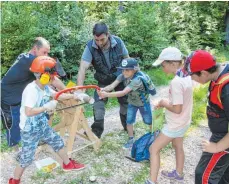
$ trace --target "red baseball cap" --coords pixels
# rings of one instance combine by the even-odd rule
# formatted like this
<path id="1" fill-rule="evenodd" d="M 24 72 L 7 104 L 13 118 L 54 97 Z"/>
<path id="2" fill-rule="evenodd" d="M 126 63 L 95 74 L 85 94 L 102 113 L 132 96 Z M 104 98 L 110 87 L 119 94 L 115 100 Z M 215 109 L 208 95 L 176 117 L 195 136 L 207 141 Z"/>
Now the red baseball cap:
<path id="1" fill-rule="evenodd" d="M 216 62 L 214 56 L 212 56 L 209 52 L 202 50 L 196 50 L 191 56 L 189 59 L 190 59 L 190 71 L 191 73 L 198 72 L 204 70 L 206 70 L 216 65 Z"/>

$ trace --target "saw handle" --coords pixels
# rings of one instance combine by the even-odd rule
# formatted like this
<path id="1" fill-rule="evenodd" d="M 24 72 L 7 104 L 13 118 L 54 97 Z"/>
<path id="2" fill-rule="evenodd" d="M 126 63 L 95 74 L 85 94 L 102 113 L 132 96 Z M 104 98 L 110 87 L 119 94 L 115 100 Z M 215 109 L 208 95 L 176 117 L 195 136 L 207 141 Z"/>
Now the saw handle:
<path id="1" fill-rule="evenodd" d="M 99 89 L 101 88 L 96 85 L 86 85 L 84 86 L 78 86 L 70 88 L 65 89 L 60 91 L 55 95 L 54 99 L 57 100 L 59 96 L 63 93 L 65 93 L 71 91 L 76 91 L 80 89 L 92 89 L 101 90 Z"/>

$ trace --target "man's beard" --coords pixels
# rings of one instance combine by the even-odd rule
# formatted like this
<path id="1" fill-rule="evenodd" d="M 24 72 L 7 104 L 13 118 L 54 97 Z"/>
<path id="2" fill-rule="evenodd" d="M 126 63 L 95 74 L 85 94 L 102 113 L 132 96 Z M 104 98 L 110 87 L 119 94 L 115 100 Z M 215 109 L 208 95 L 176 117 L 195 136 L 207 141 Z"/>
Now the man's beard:
<path id="1" fill-rule="evenodd" d="M 108 48 L 110 42 L 109 39 L 108 39 L 106 43 L 104 44 L 105 45 L 99 46 L 101 50 Z"/>

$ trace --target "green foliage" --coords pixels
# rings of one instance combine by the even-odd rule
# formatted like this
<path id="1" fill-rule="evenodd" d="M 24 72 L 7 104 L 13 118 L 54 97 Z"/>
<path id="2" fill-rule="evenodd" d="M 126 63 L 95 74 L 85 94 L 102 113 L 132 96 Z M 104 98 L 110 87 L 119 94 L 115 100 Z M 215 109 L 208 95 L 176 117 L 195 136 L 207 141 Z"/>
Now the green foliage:
<path id="1" fill-rule="evenodd" d="M 193 125 L 197 125 L 202 121 L 206 119 L 206 110 L 207 98 L 207 94 L 208 84 L 206 84 L 206 85 L 195 88 L 193 96 L 193 108 L 192 119 Z"/>
<path id="2" fill-rule="evenodd" d="M 166 47 L 169 43 L 167 37 L 167 33 L 162 24 L 161 26 L 157 16 L 158 10 L 157 5 L 153 6 L 151 2 L 133 2 L 129 3 L 125 10 L 125 11 L 122 15 L 122 20 L 120 20 L 118 34 L 125 42 L 130 52 L 130 56 L 139 58 L 143 61 L 140 64 L 142 67 L 147 68 L 151 67 L 153 59 L 157 58 L 162 49 Z"/>
<path id="3" fill-rule="evenodd" d="M 169 4 L 161 6 L 160 16 L 164 24 L 167 28 L 171 37 L 171 41 L 175 43 L 177 47 L 186 52 L 185 53 L 198 49 L 203 49 L 207 46 L 213 48 L 219 47 L 223 44 L 224 34 L 224 18 L 226 11 L 227 6 L 227 2 L 188 2 L 180 1 L 178 2 L 170 2 Z"/>
<path id="4" fill-rule="evenodd" d="M 84 47 L 88 40 L 92 38 L 92 27 L 98 21 L 105 21 L 110 28 L 111 33 L 121 37 L 124 41 L 129 51 L 130 56 L 140 58 L 140 64 L 143 69 L 149 69 L 152 63 L 158 56 L 161 50 L 170 45 L 178 46 L 186 55 L 192 50 L 209 47 L 216 49 L 221 49 L 225 35 L 224 31 L 225 27 L 224 18 L 228 4 L 228 2 L 179 2 L 117 2 L 38 2 L 14 2 L 2 2 L 2 20 L 1 24 L 2 52 L 2 64 L 1 75 L 4 75 L 13 62 L 20 53 L 26 52 L 31 48 L 31 44 L 35 37 L 42 36 L 48 39 L 51 44 L 51 55 L 59 58 L 63 65 L 70 79 L 76 79 L 79 63 Z M 92 68 L 86 78 L 86 82 L 94 83 Z"/>
<path id="5" fill-rule="evenodd" d="M 83 46 L 88 38 L 82 34 L 78 34 L 78 33 L 82 25 L 83 16 L 82 11 L 78 7 L 76 2 L 3 2 L 2 5 L 3 12 L 2 21 L 2 54 L 3 52 L 2 59 L 3 66 L 7 67 L 11 66 L 16 57 L 22 52 L 24 52 L 31 48 L 31 44 L 35 37 L 41 36 L 47 38 L 50 42 L 52 47 L 50 55 L 59 57 L 67 71 L 69 74 L 78 71 L 77 62 L 80 58 Z"/>
<path id="6" fill-rule="evenodd" d="M 149 70 L 143 71 L 148 74 L 152 80 L 155 86 L 167 85 L 168 83 L 173 77 L 172 75 L 168 75 L 163 72 L 161 67 L 157 68 L 154 68 Z"/>

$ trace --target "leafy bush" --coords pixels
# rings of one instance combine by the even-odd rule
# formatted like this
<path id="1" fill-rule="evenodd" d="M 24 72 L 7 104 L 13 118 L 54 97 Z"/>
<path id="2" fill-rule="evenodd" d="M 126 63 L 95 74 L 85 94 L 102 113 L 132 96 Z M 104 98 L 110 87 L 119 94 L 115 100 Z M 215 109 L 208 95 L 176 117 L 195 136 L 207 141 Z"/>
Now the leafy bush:
<path id="1" fill-rule="evenodd" d="M 120 20 L 120 26 L 119 24 L 120 29 L 118 30 L 118 34 L 125 42 L 130 52 L 130 56 L 139 58 L 143 61 L 140 64 L 142 67 L 147 68 L 151 67 L 153 59 L 157 58 L 162 49 L 168 46 L 169 43 L 167 33 L 163 26 L 158 19 L 157 12 L 158 14 L 158 7 L 156 3 L 155 5 L 150 2 L 133 2 L 129 3 L 125 10 L 122 14 L 122 20 Z"/>
<path id="2" fill-rule="evenodd" d="M 1 4 L 3 9 L 2 26 L 2 64 L 7 67 L 11 66 L 16 57 L 22 52 L 26 52 L 31 48 L 31 44 L 35 37 L 42 36 L 49 40 L 51 44 L 51 56 L 57 56 L 63 64 L 68 73 L 76 72 L 78 70 L 77 63 L 82 52 L 82 47 L 88 38 L 83 34 L 78 34 L 83 25 L 83 12 L 78 7 L 76 2 L 5 2 Z M 5 72 L 5 69 L 1 72 Z"/>
<path id="3" fill-rule="evenodd" d="M 225 27 L 224 22 L 224 18 L 228 4 L 227 2 L 183 2 L 171 2 L 167 5 L 161 6 L 160 16 L 164 23 L 167 27 L 172 40 L 177 46 L 187 53 L 193 50 L 199 49 L 203 49 L 207 46 L 212 48 L 216 48 L 220 47 L 223 43 L 224 35 L 224 29 Z"/>
<path id="4" fill-rule="evenodd" d="M 4 75 L 19 54 L 28 51 L 34 38 L 38 36 L 42 36 L 49 40 L 51 44 L 51 51 L 50 55 L 58 57 L 62 63 L 67 73 L 69 78 L 75 78 L 78 71 L 79 62 L 84 48 L 88 40 L 92 38 L 92 28 L 95 23 L 99 21 L 104 21 L 109 25 L 111 33 L 121 37 L 124 41 L 129 51 L 130 56 L 140 58 L 140 65 L 145 69 L 150 69 L 152 61 L 156 59 L 163 48 L 173 45 L 179 48 L 187 55 L 191 50 L 208 47 L 216 49 L 221 49 L 225 35 L 225 25 L 224 20 L 228 6 L 228 2 L 144 2 L 48 2 L 14 2 L 2 2 L 2 20 L 1 24 L 2 52 L 2 64 L 1 75 Z M 90 71 L 88 77 L 89 81 L 93 81 L 93 76 Z"/>

